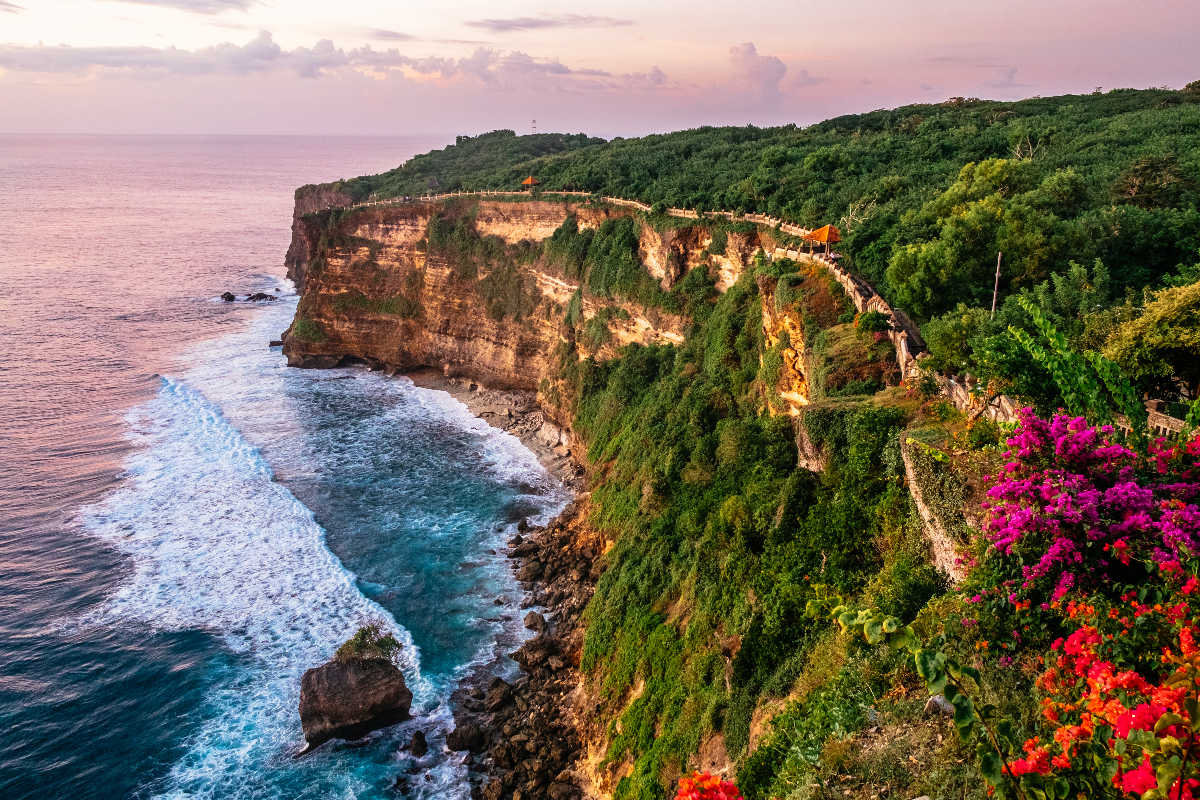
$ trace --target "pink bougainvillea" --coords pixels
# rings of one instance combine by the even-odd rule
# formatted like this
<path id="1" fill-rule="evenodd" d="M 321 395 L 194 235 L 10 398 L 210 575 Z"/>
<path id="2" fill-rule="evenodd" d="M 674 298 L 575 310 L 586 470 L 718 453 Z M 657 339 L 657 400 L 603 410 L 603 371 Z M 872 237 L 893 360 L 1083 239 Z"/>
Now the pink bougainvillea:
<path id="1" fill-rule="evenodd" d="M 986 533 L 999 556 L 995 564 L 1003 574 L 994 589 L 1015 604 L 1025 599 L 1041 605 L 1107 585 L 1140 580 L 1150 571 L 1174 572 L 1182 560 L 1200 553 L 1200 436 L 1175 446 L 1158 439 L 1142 454 L 1118 442 L 1111 427 L 1093 427 L 1082 418 L 1058 414 L 1050 420 L 1040 419 L 1027 408 L 1009 441 L 1008 460 L 988 491 Z"/>

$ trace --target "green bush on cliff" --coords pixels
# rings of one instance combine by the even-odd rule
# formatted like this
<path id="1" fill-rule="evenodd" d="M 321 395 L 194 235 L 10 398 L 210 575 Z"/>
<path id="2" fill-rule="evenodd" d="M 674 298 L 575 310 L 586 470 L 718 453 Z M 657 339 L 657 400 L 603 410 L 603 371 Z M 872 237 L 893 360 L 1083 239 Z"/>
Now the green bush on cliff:
<path id="1" fill-rule="evenodd" d="M 301 340 L 309 342 L 319 342 L 324 341 L 327 337 L 317 322 L 303 317 L 297 316 L 293 322 L 291 328 L 291 334 Z"/>
<path id="2" fill-rule="evenodd" d="M 422 316 L 423 310 L 419 301 L 401 294 L 393 296 L 378 298 L 368 298 L 360 292 L 349 292 L 336 295 L 332 303 L 334 309 L 338 311 L 357 310 L 386 315 L 396 316 L 406 319 L 416 319 Z"/>
<path id="3" fill-rule="evenodd" d="M 543 245 L 547 261 L 562 271 L 567 278 L 579 281 L 590 294 L 605 298 L 622 299 L 650 306 L 677 308 L 678 304 L 673 296 L 663 291 L 655 280 L 647 272 L 640 260 L 637 222 L 632 216 L 605 220 L 598 228 L 580 230 L 576 217 L 570 215 Z"/>

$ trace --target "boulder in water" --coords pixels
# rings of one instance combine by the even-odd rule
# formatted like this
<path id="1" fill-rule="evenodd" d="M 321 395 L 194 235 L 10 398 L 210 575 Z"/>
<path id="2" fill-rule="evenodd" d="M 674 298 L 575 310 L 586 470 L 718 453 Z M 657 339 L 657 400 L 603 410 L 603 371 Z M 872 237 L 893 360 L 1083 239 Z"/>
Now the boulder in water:
<path id="1" fill-rule="evenodd" d="M 273 295 L 262 292 L 257 292 L 248 295 L 246 299 L 248 302 L 275 301 L 277 298 Z"/>
<path id="2" fill-rule="evenodd" d="M 236 297 L 232 292 L 227 291 L 221 294 L 221 299 L 226 302 L 231 302 L 235 301 Z"/>
<path id="3" fill-rule="evenodd" d="M 400 646 L 393 637 L 383 632 L 381 626 L 372 624 L 365 627 L 339 649 L 337 655 L 324 665 L 306 671 L 302 677 L 299 712 L 308 751 L 333 738 L 357 739 L 374 730 L 408 719 L 413 694 L 407 687 L 402 673 L 394 662 Z"/>

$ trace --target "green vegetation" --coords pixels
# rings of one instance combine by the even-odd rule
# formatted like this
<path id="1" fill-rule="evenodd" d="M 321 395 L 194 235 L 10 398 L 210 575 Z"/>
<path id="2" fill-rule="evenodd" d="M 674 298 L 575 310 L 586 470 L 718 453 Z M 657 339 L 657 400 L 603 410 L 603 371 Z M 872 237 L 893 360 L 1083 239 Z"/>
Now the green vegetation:
<path id="1" fill-rule="evenodd" d="M 1121 325 L 1108 341 L 1106 355 L 1121 366 L 1123 372 L 1143 386 L 1149 387 L 1160 396 L 1170 393 L 1177 383 L 1182 382 L 1194 398 L 1200 390 L 1200 282 L 1189 285 L 1161 290 L 1145 307 L 1142 315 Z"/>
<path id="2" fill-rule="evenodd" d="M 664 777 L 679 772 L 709 734 L 720 730 L 732 755 L 746 755 L 753 710 L 763 698 L 787 695 L 827 624 L 808 621 L 804 612 L 818 582 L 884 599 L 897 613 L 912 614 L 942 585 L 932 568 L 903 547 L 883 544 L 901 538 L 911 508 L 901 485 L 897 431 L 905 420 L 905 412 L 864 402 L 812 409 L 804 419 L 812 439 L 830 453 L 831 468 L 821 477 L 798 469 L 790 421 L 764 415 L 759 361 L 764 348 L 758 278 L 769 268 L 763 263 L 714 301 L 694 305 L 694 328 L 682 348 L 629 346 L 613 362 L 577 361 L 568 351 L 561 368 L 579 432 L 589 444 L 589 457 L 600 473 L 593 495 L 594 522 L 618 540 L 588 612 L 583 664 L 611 713 L 609 762 L 633 761 L 633 773 L 617 787 L 618 798 L 659 798 Z"/>
<path id="3" fill-rule="evenodd" d="M 372 621 L 361 626 L 352 637 L 340 646 L 336 652 L 335 658 L 340 661 L 348 661 L 358 659 L 382 659 L 398 665 L 402 646 L 392 634 L 386 631 L 382 622 Z"/>
<path id="4" fill-rule="evenodd" d="M 429 221 L 426 240 L 429 254 L 443 256 L 460 280 L 474 282 L 491 318 L 497 320 L 508 318 L 520 319 L 530 314 L 537 305 L 540 297 L 537 287 L 525 278 L 520 266 L 532 262 L 540 253 L 540 247 L 528 242 L 509 245 L 501 237 L 479 235 L 473 219 L 478 206 L 471 204 L 460 204 L 445 209 Z"/>
<path id="5" fill-rule="evenodd" d="M 310 342 L 322 342 L 327 338 L 324 332 L 318 323 L 303 317 L 297 316 L 293 322 L 291 328 L 291 334 L 299 339 Z"/>
<path id="6" fill-rule="evenodd" d="M 1011 553 L 978 541 L 963 512 L 977 509 L 1013 428 L 965 416 L 936 394 L 932 377 L 898 388 L 886 316 L 855 313 L 841 287 L 818 268 L 760 258 L 722 295 L 706 268 L 691 269 L 668 291 L 647 275 L 638 255 L 638 226 L 707 229 L 709 253 L 724 252 L 736 225 L 666 218 L 666 205 L 767 212 L 806 224 L 837 223 L 850 265 L 922 325 L 934 370 L 980 377 L 986 394 L 1004 391 L 1046 413 L 1061 407 L 1094 423 L 1125 421 L 1133 427 L 1125 443 L 1144 451 L 1143 391 L 1174 401 L 1192 398 L 1200 383 L 1200 89 L 1181 90 L 1146 90 L 1002 103 L 965 100 L 843 117 L 806 128 L 711 128 L 605 143 L 572 137 L 552 152 L 522 155 L 526 137 L 495 134 L 494 146 L 472 139 L 389 174 L 344 184 L 354 196 L 408 192 L 434 174 L 443 188 L 509 186 L 533 172 L 547 189 L 580 189 L 652 202 L 650 215 L 613 219 L 586 231 L 571 217 L 541 247 L 478 235 L 469 202 L 450 207 L 428 226 L 428 248 L 476 286 L 494 319 L 531 314 L 534 299 L 516 267 L 534 262 L 582 285 L 565 306 L 557 372 L 542 383 L 544 394 L 570 411 L 591 463 L 591 522 L 614 543 L 587 614 L 582 668 L 598 699 L 610 746 L 604 762 L 624 775 L 614 790 L 618 800 L 655 800 L 720 737 L 748 800 L 929 796 L 981 799 L 1006 780 L 996 756 L 1021 764 L 1016 747 L 1040 725 L 1029 690 L 1052 636 L 1070 630 L 1051 611 L 1018 599 L 1023 572 L 1043 551 Z M 907 488 L 902 442 L 927 504 L 950 537 L 973 548 L 972 596 L 950 588 L 930 563 L 929 545 Z M 687 315 L 690 327 L 681 347 L 614 347 L 609 325 L 625 302 Z M 797 418 L 770 414 L 787 346 L 804 352 L 811 403 Z M 1072 442 L 1071 419 L 1028 422 L 1055 431 L 1022 469 L 1060 469 L 1054 443 Z M 771 347 L 763 330 L 763 302 L 803 330 L 803 344 L 784 335 Z M 820 474 L 797 468 L 797 436 L 821 458 Z M 1066 797 L 1038 771 L 1028 797 Z M 953 708 L 950 719 L 922 710 L 935 691 Z M 997 251 L 1004 251 L 997 311 L 990 307 Z M 1080 447 L 1108 447 L 1089 431 L 1080 432 Z M 1106 553 L 1081 529 L 1078 546 Z"/>
<path id="7" fill-rule="evenodd" d="M 380 298 L 368 298 L 357 291 L 336 296 L 333 301 L 333 306 L 337 311 L 358 310 L 380 314 L 397 316 L 406 319 L 418 319 L 422 314 L 422 309 L 418 300 L 410 298 L 404 295 L 399 295 Z"/>
<path id="8" fill-rule="evenodd" d="M 455 143 L 439 150 L 416 156 L 396 169 L 376 175 L 364 176 L 334 184 L 356 200 L 364 200 L 374 197 L 390 197 L 494 188 L 516 189 L 527 173 L 509 182 L 479 183 L 486 176 L 493 175 L 499 170 L 515 170 L 520 174 L 521 168 L 532 160 L 549 157 L 592 145 L 602 144 L 604 140 L 580 134 L 549 133 L 519 136 L 510 130 L 498 130 L 478 136 L 458 136 Z"/>
<path id="9" fill-rule="evenodd" d="M 546 242 L 545 249 L 550 263 L 560 268 L 567 278 L 579 281 L 591 295 L 609 298 L 630 300 L 648 306 L 664 306 L 678 308 L 679 304 L 660 288 L 641 263 L 638 251 L 637 221 L 632 216 L 606 220 L 598 229 L 580 230 L 576 218 L 572 216 L 567 219 Z"/>

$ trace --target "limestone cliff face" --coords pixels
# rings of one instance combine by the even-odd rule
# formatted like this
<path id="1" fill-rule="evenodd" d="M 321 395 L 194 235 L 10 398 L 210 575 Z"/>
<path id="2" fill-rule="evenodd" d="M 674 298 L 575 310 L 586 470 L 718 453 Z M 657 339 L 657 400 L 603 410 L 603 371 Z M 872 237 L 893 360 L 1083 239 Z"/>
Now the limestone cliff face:
<path id="1" fill-rule="evenodd" d="M 284 338 L 284 351 L 291 365 L 327 367 L 352 359 L 399 370 L 431 367 L 497 388 L 536 390 L 543 378 L 553 374 L 556 354 L 567 339 L 562 320 L 580 285 L 539 255 L 540 245 L 572 214 L 581 228 L 596 227 L 608 218 L 630 214 L 627 209 L 548 201 L 418 202 L 313 213 L 307 210 L 338 202 L 335 195 L 315 190 L 297 198 L 298 203 L 288 261 L 289 275 L 302 290 L 296 319 Z M 682 342 L 686 319 L 660 310 L 580 292 L 579 312 L 584 323 L 601 313 L 609 334 L 587 354 L 603 358 L 630 341 L 645 344 Z M 465 223 L 470 229 L 468 246 L 429 242 L 430 221 L 436 219 Z M 480 261 L 469 242 L 487 242 L 492 256 Z M 686 264 L 700 257 L 692 248 L 679 246 L 679 263 Z"/>
<path id="2" fill-rule="evenodd" d="M 318 243 L 309 239 L 310 229 L 302 223 L 305 216 L 336 206 L 350 205 L 354 201 L 341 190 L 330 184 L 303 186 L 296 190 L 292 226 L 292 239 L 285 258 L 288 276 L 296 285 L 298 290 L 302 288 L 308 265 L 308 260 Z"/>
<path id="3" fill-rule="evenodd" d="M 772 414 L 782 411 L 792 416 L 798 416 L 810 402 L 808 381 L 805 375 L 805 331 L 802 317 L 798 310 L 789 304 L 778 302 L 776 294 L 778 280 L 762 276 L 758 281 L 762 306 L 762 324 L 764 336 L 771 351 L 778 353 L 779 363 L 777 382 L 773 387 L 767 387 L 767 407 Z"/>

